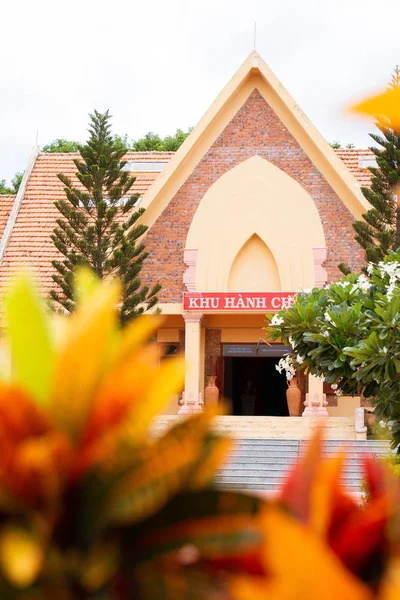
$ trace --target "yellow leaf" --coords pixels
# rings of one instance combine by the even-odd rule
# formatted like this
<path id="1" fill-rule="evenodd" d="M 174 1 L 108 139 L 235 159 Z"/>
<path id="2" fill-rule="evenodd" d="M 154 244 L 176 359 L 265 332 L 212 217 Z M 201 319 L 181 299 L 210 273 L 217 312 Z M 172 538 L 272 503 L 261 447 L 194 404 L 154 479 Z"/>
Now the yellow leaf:
<path id="1" fill-rule="evenodd" d="M 395 557 L 397 558 L 391 560 L 388 570 L 385 574 L 381 588 L 379 591 L 378 598 L 380 600 L 399 600 L 400 596 L 400 557 Z"/>
<path id="2" fill-rule="evenodd" d="M 368 98 L 361 102 L 351 107 L 352 111 L 377 118 L 378 119 L 385 118 L 389 120 L 391 125 L 394 129 L 400 130 L 400 88 L 396 88 L 394 89 L 389 89 L 384 92 Z"/>
<path id="3" fill-rule="evenodd" d="M 25 530 L 10 525 L 3 528 L 0 534 L 0 565 L 5 578 L 14 586 L 22 589 L 31 585 L 37 577 L 42 565 L 44 556 L 43 547 L 39 540 Z"/>
<path id="4" fill-rule="evenodd" d="M 279 582 L 274 579 L 268 578 L 254 577 L 247 575 L 231 576 L 228 581 L 228 587 L 231 593 L 233 600 L 297 600 L 283 580 Z"/>
<path id="5" fill-rule="evenodd" d="M 77 307 L 78 308 L 85 303 L 89 301 L 96 293 L 101 285 L 104 285 L 98 277 L 87 267 L 78 267 L 75 272 L 74 277 L 74 296 Z"/>
<path id="6" fill-rule="evenodd" d="M 109 543 L 107 544 L 99 545 L 95 547 L 81 564 L 81 570 L 82 584 L 85 589 L 91 592 L 95 592 L 105 585 L 115 574 L 117 570 L 119 562 L 119 547 L 115 544 Z"/>
<path id="7" fill-rule="evenodd" d="M 52 398 L 52 410 L 55 418 L 61 426 L 73 436 L 79 435 L 91 406 L 98 385 L 103 375 L 110 341 L 117 326 L 117 319 L 116 306 L 120 293 L 120 285 L 114 281 L 97 288 L 95 292 L 90 296 L 90 301 L 84 301 L 77 310 L 69 319 L 66 337 L 58 355 L 56 364 Z"/>
<path id="8" fill-rule="evenodd" d="M 293 591 L 293 600 L 372 600 L 372 594 L 369 589 L 343 566 L 327 545 L 310 531 L 276 507 L 268 505 L 262 518 L 262 526 L 265 533 L 265 559 L 266 567 L 273 577 L 286 582 Z"/>
<path id="9" fill-rule="evenodd" d="M 112 523 L 123 524 L 129 524 L 147 517 L 164 505 L 170 497 L 181 489 L 189 474 L 198 459 L 209 426 L 210 418 L 206 413 L 186 420 L 169 430 L 166 435 L 151 445 L 137 451 L 137 465 L 132 468 L 131 472 L 115 485 L 110 495 L 106 518 Z"/>
<path id="10" fill-rule="evenodd" d="M 153 315 L 144 315 L 135 319 L 131 322 L 127 324 L 120 334 L 120 338 L 115 358 L 115 363 L 120 363 L 126 359 L 131 357 L 144 343 L 148 341 L 151 336 L 160 326 L 164 319 L 161 317 Z"/>
<path id="11" fill-rule="evenodd" d="M 133 414 L 135 438 L 140 439 L 147 433 L 150 423 L 171 400 L 172 396 L 181 390 L 184 382 L 185 368 L 185 363 L 184 358 L 179 357 L 177 358 L 169 359 L 162 362 L 147 390 L 140 405 L 135 405 L 134 416 Z"/>
<path id="12" fill-rule="evenodd" d="M 40 297 L 28 275 L 21 275 L 14 282 L 6 299 L 5 306 L 7 325 L 6 331 L 12 353 L 12 367 L 13 375 L 17 382 L 37 400 L 42 404 L 47 404 L 49 400 L 49 395 L 54 364 L 55 354 L 51 338 L 49 324 Z"/>
<path id="13" fill-rule="evenodd" d="M 201 489 L 209 484 L 216 472 L 223 462 L 233 445 L 233 440 L 226 437 L 209 436 L 205 442 L 197 465 L 192 475 L 189 479 L 187 485 L 189 489 Z"/>

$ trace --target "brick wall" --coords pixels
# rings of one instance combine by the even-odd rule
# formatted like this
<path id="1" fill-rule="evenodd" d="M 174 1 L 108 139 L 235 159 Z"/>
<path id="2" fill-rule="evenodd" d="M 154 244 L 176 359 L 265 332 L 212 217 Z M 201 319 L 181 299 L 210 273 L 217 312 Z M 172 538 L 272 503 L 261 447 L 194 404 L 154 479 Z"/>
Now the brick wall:
<path id="1" fill-rule="evenodd" d="M 345 261 L 353 270 L 363 264 L 363 251 L 354 240 L 353 218 L 350 212 L 341 202 L 330 186 L 258 91 L 254 90 L 247 100 L 198 164 L 146 236 L 146 249 L 150 252 L 141 274 L 141 280 L 151 284 L 159 280 L 163 287 L 159 296 L 161 302 L 178 302 L 184 289 L 182 279 L 185 268 L 183 256 L 187 234 L 194 214 L 202 198 L 211 185 L 226 172 L 248 158 L 258 155 L 271 162 L 299 182 L 314 200 L 324 229 L 328 251 L 325 267 L 330 281 L 339 276 L 337 264 Z"/>

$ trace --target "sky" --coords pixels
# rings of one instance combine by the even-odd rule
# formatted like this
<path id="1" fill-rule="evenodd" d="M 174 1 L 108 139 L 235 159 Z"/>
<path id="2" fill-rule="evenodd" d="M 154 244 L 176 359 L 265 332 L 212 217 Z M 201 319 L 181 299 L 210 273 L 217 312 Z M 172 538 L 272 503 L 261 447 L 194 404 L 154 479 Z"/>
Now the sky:
<path id="1" fill-rule="evenodd" d="M 62 3 L 48 0 L 9 0 L 0 5 L 0 179 L 11 179 L 15 172 L 24 170 L 37 138 L 41 147 L 57 137 L 85 141 L 89 113 L 95 108 L 100 111 L 111 110 L 114 132 L 136 139 L 151 131 L 164 135 L 195 125 L 253 48 L 255 21 L 257 25 L 256 49 L 321 133 L 329 141 L 353 142 L 357 147 L 366 147 L 371 144 L 367 133 L 375 129 L 370 122 L 350 115 L 345 108 L 352 102 L 384 87 L 395 65 L 400 63 L 400 0 L 200 0 L 117 0 L 71 0 Z"/>

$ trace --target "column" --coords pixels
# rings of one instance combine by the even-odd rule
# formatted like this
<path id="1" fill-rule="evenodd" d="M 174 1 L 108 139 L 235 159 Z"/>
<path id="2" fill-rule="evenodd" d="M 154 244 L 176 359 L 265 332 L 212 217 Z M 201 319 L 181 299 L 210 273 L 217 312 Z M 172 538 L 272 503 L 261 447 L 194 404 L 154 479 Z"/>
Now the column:
<path id="1" fill-rule="evenodd" d="M 199 313 L 184 314 L 185 326 L 185 386 L 183 398 L 183 403 L 178 414 L 189 414 L 199 409 L 199 401 L 201 360 L 201 323 L 203 315 Z"/>
<path id="2" fill-rule="evenodd" d="M 201 323 L 201 329 L 200 333 L 201 337 L 200 348 L 200 380 L 199 378 L 200 386 L 200 392 L 204 401 L 205 376 L 205 338 L 206 332 L 205 325 L 206 325 L 205 321 L 206 317 L 204 317 Z"/>
<path id="3" fill-rule="evenodd" d="M 326 408 L 327 403 L 326 400 L 326 396 L 323 392 L 323 378 L 319 378 L 309 374 L 308 379 L 308 393 L 306 396 L 305 409 L 302 415 L 306 417 L 311 416 L 325 417 L 330 415 L 329 414 Z"/>

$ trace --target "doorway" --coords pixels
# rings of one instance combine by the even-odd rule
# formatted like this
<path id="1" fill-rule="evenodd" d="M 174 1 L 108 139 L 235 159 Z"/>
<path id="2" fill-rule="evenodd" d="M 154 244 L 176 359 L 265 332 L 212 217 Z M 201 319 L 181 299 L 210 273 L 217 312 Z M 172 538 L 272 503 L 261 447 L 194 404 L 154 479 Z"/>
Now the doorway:
<path id="1" fill-rule="evenodd" d="M 261 357 L 224 357 L 224 395 L 232 402 L 232 415 L 258 416 L 289 416 L 286 398 L 286 378 L 275 369 L 280 357 Z"/>

